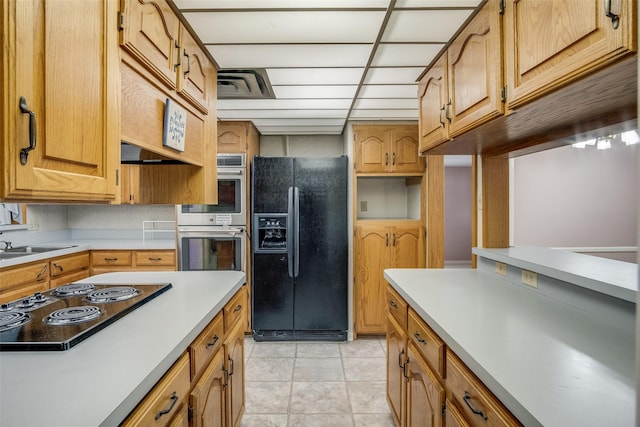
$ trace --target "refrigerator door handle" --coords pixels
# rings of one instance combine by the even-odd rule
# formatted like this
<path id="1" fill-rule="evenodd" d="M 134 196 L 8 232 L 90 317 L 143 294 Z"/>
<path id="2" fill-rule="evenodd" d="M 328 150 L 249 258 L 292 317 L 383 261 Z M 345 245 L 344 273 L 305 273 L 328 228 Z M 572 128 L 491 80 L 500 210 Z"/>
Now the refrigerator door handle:
<path id="1" fill-rule="evenodd" d="M 295 240 L 293 236 L 293 230 L 294 206 L 293 187 L 288 187 L 288 196 L 287 207 L 288 205 L 287 227 L 286 231 L 287 235 L 286 239 L 288 259 L 288 273 L 289 277 L 293 278 L 294 276 L 293 262 L 294 258 L 294 244 Z"/>
<path id="2" fill-rule="evenodd" d="M 295 250 L 294 257 L 294 277 L 298 277 L 299 273 L 299 254 L 300 246 L 300 220 L 299 222 L 300 214 L 299 191 L 299 187 L 294 187 L 294 210 L 295 214 L 294 223 L 295 230 L 294 235 L 294 246 Z"/>

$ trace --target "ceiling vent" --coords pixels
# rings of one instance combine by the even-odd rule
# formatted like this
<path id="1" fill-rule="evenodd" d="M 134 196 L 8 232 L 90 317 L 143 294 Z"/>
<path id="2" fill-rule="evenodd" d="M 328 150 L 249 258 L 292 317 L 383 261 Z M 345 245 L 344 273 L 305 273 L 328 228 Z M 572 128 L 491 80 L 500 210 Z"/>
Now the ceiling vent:
<path id="1" fill-rule="evenodd" d="M 265 69 L 224 69 L 218 71 L 217 85 L 218 99 L 268 99 L 275 98 Z"/>

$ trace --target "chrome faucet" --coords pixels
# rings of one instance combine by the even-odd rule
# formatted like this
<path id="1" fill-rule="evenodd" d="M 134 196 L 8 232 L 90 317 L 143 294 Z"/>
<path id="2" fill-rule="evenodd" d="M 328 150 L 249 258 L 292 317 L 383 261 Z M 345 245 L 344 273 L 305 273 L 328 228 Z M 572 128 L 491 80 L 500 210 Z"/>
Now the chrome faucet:
<path id="1" fill-rule="evenodd" d="M 12 249 L 12 243 L 9 241 L 0 241 L 0 243 L 4 243 L 5 246 L 4 246 L 3 250 Z"/>

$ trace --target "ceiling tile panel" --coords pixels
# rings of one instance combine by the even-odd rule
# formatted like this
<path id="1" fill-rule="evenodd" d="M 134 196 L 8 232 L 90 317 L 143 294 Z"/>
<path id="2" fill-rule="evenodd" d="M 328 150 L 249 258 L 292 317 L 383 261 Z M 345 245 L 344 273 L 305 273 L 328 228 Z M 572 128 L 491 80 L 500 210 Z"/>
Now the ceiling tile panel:
<path id="1" fill-rule="evenodd" d="M 358 95 L 358 98 L 402 98 L 417 99 L 418 84 L 413 84 L 411 85 L 363 85 L 361 90 Z"/>
<path id="2" fill-rule="evenodd" d="M 457 8 L 461 7 L 468 8 L 476 8 L 483 0 L 397 0 L 396 4 L 396 8 Z"/>
<path id="3" fill-rule="evenodd" d="M 349 108 L 352 101 L 350 97 L 345 99 L 264 99 L 242 100 L 218 100 L 217 106 L 218 110 L 230 109 L 231 110 L 272 109 L 278 109 L 282 110 L 289 109 L 341 109 L 345 110 Z"/>
<path id="4" fill-rule="evenodd" d="M 291 99 L 312 98 L 316 99 L 331 98 L 343 98 L 352 99 L 354 96 L 357 89 L 357 85 L 345 85 L 341 86 L 274 86 L 273 89 L 275 94 L 278 99 Z"/>
<path id="5" fill-rule="evenodd" d="M 381 44 L 378 49 L 371 65 L 375 67 L 393 66 L 408 67 L 426 67 L 436 56 L 445 45 L 437 43 L 435 44 Z"/>
<path id="6" fill-rule="evenodd" d="M 265 118 L 261 119 L 254 119 L 253 121 L 256 126 L 327 126 L 339 126 L 344 124 L 345 119 L 341 118 L 327 118 L 321 119 L 313 118 L 315 119 L 308 118 L 304 119 L 294 118 L 286 118 L 284 119 L 280 118 L 272 119 Z"/>
<path id="7" fill-rule="evenodd" d="M 322 84 L 326 85 L 339 84 L 358 84 L 364 71 L 364 68 L 301 68 L 297 69 L 272 69 L 266 70 L 272 85 L 315 85 Z"/>
<path id="8" fill-rule="evenodd" d="M 413 109 L 418 108 L 418 102 L 417 98 L 403 98 L 399 99 L 387 98 L 367 98 L 363 99 L 357 99 L 354 106 L 354 110 L 361 109 Z"/>
<path id="9" fill-rule="evenodd" d="M 179 9 L 275 9 L 316 9 L 320 8 L 333 9 L 356 8 L 369 9 L 373 8 L 384 9 L 389 5 L 389 0 L 173 0 Z"/>
<path id="10" fill-rule="evenodd" d="M 418 109 L 410 110 L 399 110 L 394 109 L 390 110 L 353 110 L 349 118 L 366 119 L 395 119 L 418 120 Z"/>
<path id="11" fill-rule="evenodd" d="M 373 43 L 377 37 L 378 31 L 384 17 L 384 12 L 374 11 L 347 11 L 343 12 L 331 11 L 297 12 L 293 11 L 275 12 L 192 12 L 183 14 L 194 30 L 199 34 L 201 41 L 205 44 L 264 43 L 290 43 L 293 39 L 297 43 Z"/>
<path id="12" fill-rule="evenodd" d="M 343 110 L 243 110 L 219 110 L 218 113 L 219 118 L 224 119 L 247 119 L 270 118 L 278 119 L 285 118 L 346 118 L 348 111 L 347 109 Z"/>
<path id="13" fill-rule="evenodd" d="M 424 70 L 424 67 L 413 67 L 403 68 L 400 67 L 396 68 L 370 68 L 366 76 L 364 83 L 367 84 L 408 84 L 415 83 L 417 79 Z"/>
<path id="14" fill-rule="evenodd" d="M 308 68 L 337 67 L 364 67 L 368 60 L 373 45 L 369 44 L 361 45 L 348 44 L 342 45 L 319 45 L 208 45 L 207 48 L 221 68 L 293 68 L 297 67 Z"/>
<path id="15" fill-rule="evenodd" d="M 472 10 L 412 10 L 408 11 L 396 11 L 392 13 L 388 24 L 382 39 L 383 42 L 438 42 L 445 43 L 454 35 L 457 30 L 471 14 Z"/>

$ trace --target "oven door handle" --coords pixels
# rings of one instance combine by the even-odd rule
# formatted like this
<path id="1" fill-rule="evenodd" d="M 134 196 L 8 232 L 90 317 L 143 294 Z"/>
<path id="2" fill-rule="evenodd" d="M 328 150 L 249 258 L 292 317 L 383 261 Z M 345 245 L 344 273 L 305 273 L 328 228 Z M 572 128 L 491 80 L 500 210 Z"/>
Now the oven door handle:
<path id="1" fill-rule="evenodd" d="M 213 231 L 209 230 L 201 231 L 191 231 L 193 230 L 186 231 L 182 231 L 178 230 L 178 234 L 182 237 L 207 237 L 224 236 L 231 235 L 232 237 L 238 234 L 242 234 L 245 230 L 241 229 L 231 228 L 226 228 Z"/>
<path id="2" fill-rule="evenodd" d="M 229 175 L 235 176 L 239 176 L 243 175 L 243 171 L 239 169 L 233 169 L 231 170 L 227 169 L 221 170 L 223 169 L 218 168 L 217 174 L 220 175 L 231 176 Z"/>

